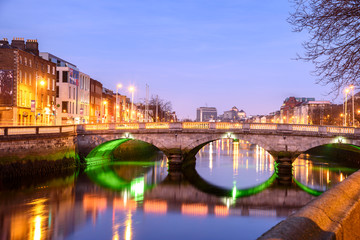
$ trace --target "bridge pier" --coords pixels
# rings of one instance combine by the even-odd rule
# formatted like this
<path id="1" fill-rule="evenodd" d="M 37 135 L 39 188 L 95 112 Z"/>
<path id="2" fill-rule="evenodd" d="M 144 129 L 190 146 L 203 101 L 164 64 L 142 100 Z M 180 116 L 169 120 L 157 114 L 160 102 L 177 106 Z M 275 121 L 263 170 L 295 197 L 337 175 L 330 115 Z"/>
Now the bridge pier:
<path id="1" fill-rule="evenodd" d="M 180 153 L 173 153 L 171 154 L 167 154 L 168 162 L 169 171 L 175 171 L 175 172 L 181 169 L 182 168 L 183 160 L 183 155 Z"/>
<path id="2" fill-rule="evenodd" d="M 275 170 L 277 174 L 278 178 L 277 179 L 280 184 L 285 185 L 290 185 L 292 181 L 292 164 L 295 160 L 300 154 L 299 152 L 287 152 L 289 151 L 281 152 L 283 151 L 279 152 L 270 151 L 270 154 L 274 157 L 275 163 Z"/>

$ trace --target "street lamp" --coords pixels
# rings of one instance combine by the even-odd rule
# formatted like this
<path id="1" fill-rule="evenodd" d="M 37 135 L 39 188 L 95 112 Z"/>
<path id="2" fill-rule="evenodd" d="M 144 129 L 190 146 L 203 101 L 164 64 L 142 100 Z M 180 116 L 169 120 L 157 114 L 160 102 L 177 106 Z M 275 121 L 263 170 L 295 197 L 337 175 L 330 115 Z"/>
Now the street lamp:
<path id="1" fill-rule="evenodd" d="M 118 115 L 121 115 L 119 114 L 118 114 L 120 110 L 119 103 L 118 95 L 118 91 L 121 87 L 122 89 L 122 84 L 118 84 L 117 86 L 116 95 L 116 109 L 115 107 L 116 111 L 115 109 L 116 113 L 116 122 L 118 122 Z"/>
<path id="2" fill-rule="evenodd" d="M 37 125 L 37 116 L 36 109 L 38 102 L 37 103 L 38 99 L 37 92 L 38 79 L 40 78 L 41 80 L 40 80 L 39 84 L 41 85 L 39 86 L 43 86 L 45 85 L 45 81 L 44 80 L 43 81 L 40 77 L 41 76 L 36 75 L 35 88 L 35 105 L 34 116 L 35 114 L 34 121 L 34 125 Z"/>
<path id="3" fill-rule="evenodd" d="M 133 100 L 135 88 L 132 86 L 130 86 L 129 88 L 129 92 L 130 91 L 132 95 L 131 106 L 131 111 L 130 112 L 131 116 L 129 118 L 129 122 L 133 120 L 133 116 L 132 118 L 133 114 Z"/>
<path id="4" fill-rule="evenodd" d="M 344 114 L 345 118 L 344 119 L 344 126 L 348 125 L 347 124 L 347 96 L 350 90 L 347 88 L 345 90 L 345 103 L 344 112 L 345 110 Z"/>
<path id="5" fill-rule="evenodd" d="M 351 85 L 349 86 L 352 92 L 352 126 L 356 125 L 355 124 L 354 119 L 355 121 L 354 112 L 355 114 L 354 105 L 354 85 Z"/>

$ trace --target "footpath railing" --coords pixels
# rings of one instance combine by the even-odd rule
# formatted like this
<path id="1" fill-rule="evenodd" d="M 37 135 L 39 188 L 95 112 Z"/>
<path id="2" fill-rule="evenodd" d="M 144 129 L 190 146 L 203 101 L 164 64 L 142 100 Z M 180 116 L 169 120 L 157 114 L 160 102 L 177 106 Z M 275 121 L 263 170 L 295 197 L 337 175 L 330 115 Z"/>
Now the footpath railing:
<path id="1" fill-rule="evenodd" d="M 97 124 L 75 125 L 53 126 L 0 126 L 0 136 L 32 135 L 59 133 L 75 133 L 78 131 L 89 131 L 112 130 L 162 130 L 166 129 L 175 130 L 200 130 L 198 131 L 215 130 L 238 131 L 242 130 L 244 132 L 266 132 L 289 133 L 293 132 L 310 134 L 309 133 L 329 134 L 334 135 L 352 135 L 356 134 L 360 135 L 360 128 L 336 126 L 301 125 L 289 124 L 254 123 L 231 123 L 221 122 L 217 123 L 213 122 L 174 122 L 176 123 L 168 122 L 153 122 L 149 123 L 113 123 Z"/>

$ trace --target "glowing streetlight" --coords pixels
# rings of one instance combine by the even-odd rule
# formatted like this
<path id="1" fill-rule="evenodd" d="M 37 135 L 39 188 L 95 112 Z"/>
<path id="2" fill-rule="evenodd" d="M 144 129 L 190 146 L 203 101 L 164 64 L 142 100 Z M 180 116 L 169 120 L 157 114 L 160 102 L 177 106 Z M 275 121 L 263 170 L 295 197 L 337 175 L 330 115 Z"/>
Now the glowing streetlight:
<path id="1" fill-rule="evenodd" d="M 34 117 L 35 115 L 34 120 L 34 125 L 37 125 L 37 115 L 36 111 L 38 98 L 37 94 L 38 82 L 39 81 L 40 86 L 44 86 L 45 85 L 45 81 L 41 79 L 41 77 L 37 75 L 36 74 L 35 85 L 35 102 Z M 39 80 L 40 78 L 40 82 Z"/>
<path id="2" fill-rule="evenodd" d="M 129 119 L 129 123 L 131 119 L 132 121 L 133 119 L 133 101 L 135 88 L 132 86 L 130 86 L 129 88 L 129 92 L 130 91 L 132 95 L 131 106 L 131 113 L 130 111 L 131 115 Z"/>

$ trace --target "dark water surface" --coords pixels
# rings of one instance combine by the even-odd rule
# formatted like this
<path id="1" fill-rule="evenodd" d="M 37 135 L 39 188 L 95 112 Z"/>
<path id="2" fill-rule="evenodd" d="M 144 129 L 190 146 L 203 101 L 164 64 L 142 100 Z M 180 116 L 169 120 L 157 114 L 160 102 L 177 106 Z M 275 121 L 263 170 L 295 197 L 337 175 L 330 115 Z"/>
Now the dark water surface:
<path id="1" fill-rule="evenodd" d="M 189 167 L 181 172 L 168 172 L 166 158 L 162 155 L 149 159 L 133 159 L 95 167 L 90 167 L 83 172 L 71 173 L 66 176 L 39 180 L 35 179 L 28 180 L 22 184 L 7 181 L 3 182 L 0 194 L 0 225 L 1 239 L 29 239 L 33 240 L 48 239 L 126 239 L 255 239 L 263 233 L 330 187 L 343 180 L 356 170 L 307 155 L 300 156 L 293 164 L 293 177 L 284 182 L 278 179 L 275 171 L 273 158 L 260 147 L 241 141 L 222 140 L 207 145 L 198 153 L 195 167 Z"/>

